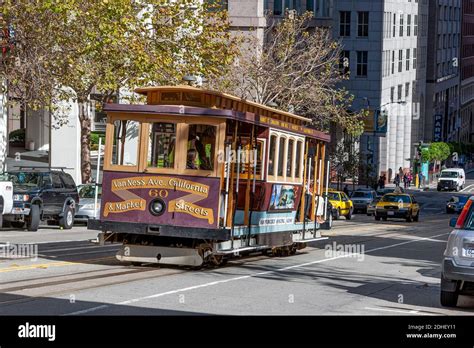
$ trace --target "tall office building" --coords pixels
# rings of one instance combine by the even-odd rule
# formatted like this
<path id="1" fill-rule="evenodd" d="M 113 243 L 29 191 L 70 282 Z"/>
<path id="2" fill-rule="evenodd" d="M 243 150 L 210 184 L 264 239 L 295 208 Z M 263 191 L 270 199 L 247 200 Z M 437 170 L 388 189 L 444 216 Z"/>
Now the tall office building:
<path id="1" fill-rule="evenodd" d="M 462 4 L 461 53 L 461 90 L 460 95 L 461 111 L 461 123 L 459 140 L 464 143 L 474 143 L 474 0 L 463 0 Z"/>
<path id="2" fill-rule="evenodd" d="M 380 115 L 388 117 L 385 125 L 384 117 L 380 117 L 368 127 L 361 138 L 360 151 L 363 155 L 362 159 L 374 164 L 374 175 L 385 173 L 390 178 L 401 168 L 409 168 L 415 152 L 413 144 L 422 137 L 423 129 L 420 117 L 424 111 L 426 68 L 428 13 L 428 0 L 247 0 L 228 0 L 228 6 L 232 24 L 235 30 L 243 31 L 263 38 L 266 10 L 270 10 L 275 17 L 284 16 L 286 9 L 293 9 L 300 13 L 310 9 L 314 14 L 313 26 L 330 27 L 335 40 L 340 40 L 343 47 L 343 58 L 349 64 L 350 78 L 341 84 L 355 96 L 352 108 L 356 110 L 369 108 L 371 115 Z"/>
<path id="3" fill-rule="evenodd" d="M 460 76 L 459 72 L 461 32 L 461 0 L 429 0 L 429 43 L 427 65 L 427 73 L 425 129 L 424 140 L 428 142 L 437 141 L 458 141 L 460 128 L 459 107 L 459 88 Z"/>

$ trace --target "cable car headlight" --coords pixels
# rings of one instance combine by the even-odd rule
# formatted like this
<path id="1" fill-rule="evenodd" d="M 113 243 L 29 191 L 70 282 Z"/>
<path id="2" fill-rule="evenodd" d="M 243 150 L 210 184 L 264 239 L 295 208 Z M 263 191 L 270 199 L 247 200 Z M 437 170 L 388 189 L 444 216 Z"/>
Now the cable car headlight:
<path id="1" fill-rule="evenodd" d="M 165 212 L 166 208 L 166 204 L 165 203 L 162 199 L 159 198 L 155 198 L 157 199 L 152 200 L 149 205 L 149 209 L 150 213 L 156 216 L 160 216 L 161 215 Z"/>

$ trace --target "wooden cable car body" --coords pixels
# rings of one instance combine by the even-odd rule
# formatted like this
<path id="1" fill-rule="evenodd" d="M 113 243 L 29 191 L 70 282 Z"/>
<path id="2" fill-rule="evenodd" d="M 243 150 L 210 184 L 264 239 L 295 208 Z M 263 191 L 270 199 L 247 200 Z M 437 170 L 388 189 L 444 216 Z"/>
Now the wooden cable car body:
<path id="1" fill-rule="evenodd" d="M 184 265 L 198 267 L 206 263 L 218 265 L 230 257 L 259 252 L 277 255 L 291 255 L 311 241 L 321 240 L 320 228 L 330 228 L 331 214 L 322 214 L 321 204 L 324 187 L 326 143 L 330 140 L 329 135 L 308 127 L 309 119 L 221 93 L 186 86 L 141 88 L 136 91 L 147 96 L 147 105 L 106 104 L 107 122 L 100 220 L 89 220 L 88 227 L 99 231 L 100 242 L 118 242 L 124 244 L 116 257 L 122 261 Z"/>

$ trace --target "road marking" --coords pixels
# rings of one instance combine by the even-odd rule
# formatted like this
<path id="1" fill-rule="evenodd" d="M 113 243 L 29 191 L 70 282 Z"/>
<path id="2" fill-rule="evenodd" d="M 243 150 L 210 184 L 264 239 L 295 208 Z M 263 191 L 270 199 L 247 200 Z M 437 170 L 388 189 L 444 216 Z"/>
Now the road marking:
<path id="1" fill-rule="evenodd" d="M 151 295 L 128 300 L 113 304 L 109 304 L 64 314 L 62 315 L 79 315 L 89 313 L 115 305 L 127 305 L 145 300 L 152 299 L 165 296 L 194 290 L 207 287 L 255 277 L 285 271 L 296 268 L 298 268 L 334 260 L 344 258 L 360 255 L 360 253 L 351 253 L 330 258 L 313 261 L 297 265 L 290 266 L 274 270 L 255 273 L 248 275 L 231 278 L 202 284 L 188 287 Z M 444 236 L 449 234 L 450 232 L 424 238 L 420 238 L 408 241 L 398 243 L 382 247 L 371 249 L 365 252 L 365 254 L 377 251 L 391 248 L 416 242 L 427 241 L 433 238 Z"/>
<path id="2" fill-rule="evenodd" d="M 0 245 L 13 244 L 31 245 L 42 244 L 54 243 L 73 242 L 81 242 L 90 241 L 90 239 L 85 239 L 87 240 L 72 240 L 46 241 L 37 242 L 19 243 L 4 242 L 0 243 Z M 10 235 L 11 237 L 16 236 L 14 237 L 18 237 L 18 235 Z M 1 235 L 0 233 L 0 237 L 4 237 L 6 235 Z"/>
<path id="3" fill-rule="evenodd" d="M 75 261 L 64 261 L 47 263 L 41 264 L 37 264 L 21 266 L 17 266 L 13 265 L 8 268 L 2 268 L 0 269 L 0 273 L 11 272 L 15 271 L 28 270 L 40 268 L 58 267 L 63 266 L 81 264 L 88 262 L 92 262 L 102 260 L 115 258 L 115 256 L 109 256 L 107 257 L 106 257 L 90 259 Z"/>
<path id="4" fill-rule="evenodd" d="M 474 184 L 472 184 L 466 187 L 459 191 L 462 192 L 467 192 L 468 188 L 469 188 L 473 187 L 474 189 Z"/>
<path id="5" fill-rule="evenodd" d="M 420 313 L 419 311 L 415 310 L 410 310 L 408 309 L 404 310 L 400 309 L 400 310 L 391 309 L 379 308 L 365 307 L 364 309 L 368 310 L 381 311 L 396 313 L 407 314 L 426 315 L 434 315 L 436 314 Z"/>

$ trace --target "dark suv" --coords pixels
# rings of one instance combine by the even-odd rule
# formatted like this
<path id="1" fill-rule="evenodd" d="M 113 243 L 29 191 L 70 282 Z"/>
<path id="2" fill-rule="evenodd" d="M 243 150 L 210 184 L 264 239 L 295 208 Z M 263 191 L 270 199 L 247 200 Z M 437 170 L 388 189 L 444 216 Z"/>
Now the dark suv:
<path id="1" fill-rule="evenodd" d="M 50 168 L 33 168 L 24 170 L 22 166 L 19 171 L 12 171 L 8 173 L 9 179 L 13 184 L 13 208 L 11 214 L 4 215 L 4 221 L 9 222 L 13 227 L 22 228 L 26 227 L 29 231 L 37 231 L 40 221 L 46 221 L 50 224 L 57 224 L 65 229 L 70 229 L 73 225 L 76 206 L 79 202 L 79 198 L 77 188 L 73 178 L 62 170 L 57 170 Z"/>

